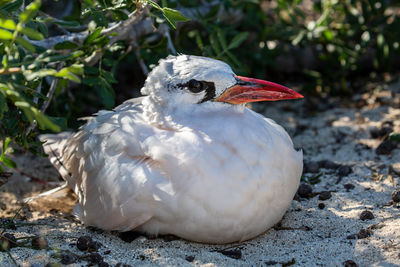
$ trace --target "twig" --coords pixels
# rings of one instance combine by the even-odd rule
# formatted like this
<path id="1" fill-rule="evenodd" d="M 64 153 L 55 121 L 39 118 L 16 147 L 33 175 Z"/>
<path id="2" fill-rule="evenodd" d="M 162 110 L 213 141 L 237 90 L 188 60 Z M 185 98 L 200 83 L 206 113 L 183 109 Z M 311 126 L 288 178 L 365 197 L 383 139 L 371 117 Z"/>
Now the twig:
<path id="1" fill-rule="evenodd" d="M 136 57 L 137 60 L 141 68 L 143 73 L 147 76 L 149 72 L 149 71 L 143 59 L 141 58 L 139 48 L 136 40 L 134 39 L 132 40 L 131 41 L 131 45 L 135 53 Z"/>
<path id="2" fill-rule="evenodd" d="M 165 37 L 167 38 L 167 42 L 168 46 L 169 49 L 172 54 L 176 55 L 177 53 L 172 41 L 169 28 L 166 24 L 163 24 L 159 26 L 158 31 L 159 32 Z"/>
<path id="3" fill-rule="evenodd" d="M 22 69 L 18 67 L 14 67 L 10 68 L 4 68 L 0 69 L 0 75 L 6 75 L 10 74 L 21 73 L 22 71 Z"/>

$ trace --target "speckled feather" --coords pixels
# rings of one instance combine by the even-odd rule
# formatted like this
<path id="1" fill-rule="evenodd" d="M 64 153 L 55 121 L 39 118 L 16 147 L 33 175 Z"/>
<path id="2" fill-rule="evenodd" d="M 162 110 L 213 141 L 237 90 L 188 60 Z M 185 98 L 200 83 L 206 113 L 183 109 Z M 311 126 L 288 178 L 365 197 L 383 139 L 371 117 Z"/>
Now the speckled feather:
<path id="1" fill-rule="evenodd" d="M 40 140 L 48 140 L 43 147 L 63 177 L 79 197 L 75 213 L 83 223 L 104 229 L 124 231 L 135 229 L 152 235 L 165 234 L 174 234 L 189 240 L 211 243 L 225 243 L 245 240 L 259 235 L 281 219 L 296 191 L 302 171 L 302 153 L 294 150 L 291 139 L 281 126 L 241 105 L 233 105 L 210 101 L 198 104 L 204 94 L 193 94 L 174 88 L 174 84 L 185 82 L 194 77 L 215 83 L 217 96 L 234 83 L 232 70 L 225 63 L 205 58 L 181 55 L 162 60 L 149 76 L 141 92 L 149 96 L 127 101 L 112 111 L 101 111 L 93 117 L 76 133 L 63 133 L 59 135 L 43 135 Z"/>

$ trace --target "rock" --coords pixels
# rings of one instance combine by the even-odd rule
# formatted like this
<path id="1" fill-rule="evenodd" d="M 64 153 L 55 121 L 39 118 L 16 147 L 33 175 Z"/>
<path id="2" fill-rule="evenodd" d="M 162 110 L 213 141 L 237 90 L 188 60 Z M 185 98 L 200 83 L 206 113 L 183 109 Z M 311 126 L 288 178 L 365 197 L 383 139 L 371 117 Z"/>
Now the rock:
<path id="1" fill-rule="evenodd" d="M 194 256 L 190 255 L 192 256 L 188 256 L 184 259 L 189 262 L 193 262 L 195 258 L 195 256 Z"/>
<path id="2" fill-rule="evenodd" d="M 67 253 L 61 255 L 61 263 L 65 265 L 76 263 L 78 260 L 78 259 L 75 255 Z"/>
<path id="3" fill-rule="evenodd" d="M 132 242 L 139 237 L 142 236 L 139 232 L 135 231 L 128 231 L 126 232 L 122 232 L 118 234 L 119 238 L 125 242 L 131 243 Z"/>
<path id="4" fill-rule="evenodd" d="M 396 163 L 394 163 L 390 165 L 389 169 L 390 173 L 393 173 L 399 176 L 400 176 L 400 162 Z"/>
<path id="5" fill-rule="evenodd" d="M 392 192 L 392 196 L 390 197 L 392 197 L 392 201 L 396 203 L 399 203 L 400 201 L 400 190 L 398 190 L 400 189 L 396 190 Z"/>
<path id="6" fill-rule="evenodd" d="M 324 209 L 325 208 L 325 204 L 323 203 L 319 203 L 318 206 L 319 209 Z"/>
<path id="7" fill-rule="evenodd" d="M 329 191 L 322 191 L 319 195 L 319 200 L 326 200 L 331 198 L 331 192 Z"/>
<path id="8" fill-rule="evenodd" d="M 397 146 L 394 143 L 389 140 L 385 140 L 375 149 L 376 154 L 381 155 L 387 155 L 391 153 L 391 151 Z"/>
<path id="9" fill-rule="evenodd" d="M 345 176 L 349 175 L 352 171 L 352 168 L 351 167 L 346 165 L 343 165 L 339 167 L 338 170 L 338 174 L 341 176 Z"/>
<path id="10" fill-rule="evenodd" d="M 328 160 L 322 160 L 318 162 L 320 168 L 331 169 L 337 169 L 340 165 L 332 161 Z"/>
<path id="11" fill-rule="evenodd" d="M 125 264 L 120 262 L 116 264 L 115 267 L 133 267 L 131 265 Z"/>
<path id="12" fill-rule="evenodd" d="M 364 221 L 365 220 L 370 220 L 374 219 L 374 216 L 372 212 L 367 210 L 363 210 L 365 211 L 362 211 L 360 215 L 360 219 Z"/>
<path id="13" fill-rule="evenodd" d="M 300 197 L 305 198 L 309 198 L 311 196 L 312 192 L 312 187 L 310 185 L 303 183 L 301 183 L 299 187 L 297 192 Z"/>
<path id="14" fill-rule="evenodd" d="M 103 261 L 99 263 L 98 266 L 99 267 L 109 267 L 109 264 L 106 262 Z"/>
<path id="15" fill-rule="evenodd" d="M 103 262 L 103 257 L 98 253 L 91 253 L 90 255 L 89 253 L 88 260 L 89 262 L 94 264 L 98 264 L 102 262 Z"/>
<path id="16" fill-rule="evenodd" d="M 305 172 L 310 173 L 318 173 L 319 171 L 319 166 L 318 162 L 312 161 L 310 162 L 306 162 L 304 165 Z"/>
<path id="17" fill-rule="evenodd" d="M 358 232 L 357 236 L 358 238 L 359 239 L 363 239 L 368 237 L 372 235 L 370 234 L 372 234 L 370 230 L 362 229 Z"/>
<path id="18" fill-rule="evenodd" d="M 78 249 L 82 251 L 88 251 L 89 247 L 89 243 L 94 241 L 92 239 L 90 236 L 82 236 L 78 238 L 77 243 L 77 245 L 76 243 Z"/>
<path id="19" fill-rule="evenodd" d="M 241 259 L 242 255 L 241 250 L 239 249 L 236 249 L 232 250 L 221 250 L 217 251 L 224 255 L 234 259 Z"/>
<path id="20" fill-rule="evenodd" d="M 358 265 L 352 260 L 348 260 L 344 262 L 343 261 L 343 266 L 346 267 L 358 267 Z"/>
<path id="21" fill-rule="evenodd" d="M 42 236 L 37 236 L 32 239 L 31 244 L 34 249 L 44 249 L 48 247 L 48 242 L 46 238 Z"/>
<path id="22" fill-rule="evenodd" d="M 344 187 L 346 190 L 348 192 L 356 187 L 352 184 L 348 183 L 344 185 Z"/>

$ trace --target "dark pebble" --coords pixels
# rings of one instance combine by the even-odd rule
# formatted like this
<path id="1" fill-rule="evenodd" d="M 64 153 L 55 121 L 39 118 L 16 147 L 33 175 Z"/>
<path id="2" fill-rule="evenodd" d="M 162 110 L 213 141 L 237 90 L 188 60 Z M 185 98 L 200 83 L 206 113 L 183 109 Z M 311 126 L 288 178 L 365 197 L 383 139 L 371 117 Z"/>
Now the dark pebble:
<path id="1" fill-rule="evenodd" d="M 338 174 L 341 176 L 345 176 L 349 175 L 352 171 L 352 168 L 351 167 L 346 165 L 343 165 L 339 167 L 338 170 Z"/>
<path id="2" fill-rule="evenodd" d="M 378 128 L 376 127 L 372 127 L 370 130 L 370 134 L 371 138 L 379 138 L 380 136 L 379 132 L 380 132 Z"/>
<path id="3" fill-rule="evenodd" d="M 264 263 L 268 266 L 272 265 L 276 265 L 280 263 L 275 261 L 270 260 L 272 261 L 267 261 Z"/>
<path id="4" fill-rule="evenodd" d="M 322 191 L 319 195 L 319 200 L 327 200 L 331 198 L 331 192 L 329 191 Z"/>
<path id="5" fill-rule="evenodd" d="M 48 242 L 46 238 L 42 236 L 37 236 L 32 239 L 31 244 L 34 249 L 44 249 L 48 247 Z"/>
<path id="6" fill-rule="evenodd" d="M 358 267 L 358 265 L 352 260 L 348 260 L 344 262 L 343 261 L 343 266 L 346 267 Z"/>
<path id="7" fill-rule="evenodd" d="M 128 231 L 126 232 L 122 232 L 118 234 L 119 238 L 125 242 L 131 243 L 133 241 L 139 237 L 142 236 L 139 232 L 135 231 Z"/>
<path id="8" fill-rule="evenodd" d="M 349 235 L 345 238 L 348 239 L 356 239 L 358 235 L 356 234 L 351 234 L 353 235 Z"/>
<path id="9" fill-rule="evenodd" d="M 133 267 L 131 265 L 122 263 L 120 263 L 120 262 L 116 264 L 115 267 Z"/>
<path id="10" fill-rule="evenodd" d="M 337 169 L 340 165 L 329 160 L 322 160 L 318 162 L 320 168 L 331 169 Z"/>
<path id="11" fill-rule="evenodd" d="M 109 264 L 108 263 L 103 261 L 104 262 L 100 262 L 98 265 L 98 267 L 109 267 Z"/>
<path id="12" fill-rule="evenodd" d="M 325 208 L 325 204 L 323 203 L 319 203 L 318 206 L 318 208 L 322 210 L 323 209 Z"/>
<path id="13" fill-rule="evenodd" d="M 111 250 L 107 250 L 103 252 L 104 255 L 108 255 L 111 254 Z"/>
<path id="14" fill-rule="evenodd" d="M 312 192 L 312 187 L 310 185 L 303 183 L 301 183 L 299 187 L 297 192 L 300 197 L 305 198 L 309 198 L 311 196 Z"/>
<path id="15" fill-rule="evenodd" d="M 193 262 L 195 258 L 195 256 L 194 256 L 190 255 L 192 256 L 188 256 L 184 259 L 186 259 L 186 261 L 191 262 Z"/>
<path id="16" fill-rule="evenodd" d="M 42 267 L 42 264 L 38 263 L 34 263 L 29 266 L 31 267 Z"/>
<path id="17" fill-rule="evenodd" d="M 363 239 L 368 237 L 371 236 L 371 231 L 365 229 L 361 229 L 358 233 L 357 235 L 358 239 Z"/>
<path id="18" fill-rule="evenodd" d="M 91 253 L 90 255 L 89 253 L 88 260 L 89 262 L 94 264 L 98 264 L 102 262 L 103 262 L 103 257 L 98 253 Z"/>
<path id="19" fill-rule="evenodd" d="M 89 241 L 87 245 L 88 249 L 88 251 L 93 252 L 98 250 L 102 245 L 100 242 L 95 241 L 91 240 L 93 241 Z"/>
<path id="20" fill-rule="evenodd" d="M 242 255 L 242 254 L 241 250 L 237 249 L 233 250 L 223 250 L 217 251 L 224 255 L 231 258 L 236 259 L 241 259 Z"/>
<path id="21" fill-rule="evenodd" d="M 317 173 L 319 170 L 319 166 L 318 162 L 312 161 L 310 162 L 306 162 L 304 165 L 305 172 L 310 173 Z"/>
<path id="22" fill-rule="evenodd" d="M 379 129 L 377 127 L 373 127 L 370 131 L 370 134 L 372 138 L 378 138 L 383 137 L 393 132 L 393 128 L 390 126 L 384 126 Z"/>
<path id="23" fill-rule="evenodd" d="M 400 201 L 400 190 L 396 190 L 392 192 L 392 201 L 396 203 L 399 203 Z"/>
<path id="24" fill-rule="evenodd" d="M 12 219 L 6 218 L 2 218 L 1 221 L 2 226 L 1 228 L 9 229 L 12 230 L 16 230 L 17 228 L 14 221 Z"/>
<path id="25" fill-rule="evenodd" d="M 364 221 L 365 220 L 369 220 L 374 219 L 374 216 L 372 212 L 367 210 L 363 210 L 365 211 L 362 211 L 360 215 L 360 219 Z"/>
<path id="26" fill-rule="evenodd" d="M 348 183 L 344 185 L 344 187 L 346 190 L 348 192 L 356 187 L 352 184 Z"/>
<path id="27" fill-rule="evenodd" d="M 80 237 L 79 237 L 76 244 L 78 249 L 82 251 L 87 251 L 89 248 L 89 246 L 88 246 L 90 242 L 93 242 L 92 238 L 89 236 L 82 236 Z"/>
<path id="28" fill-rule="evenodd" d="M 389 140 L 385 140 L 375 149 L 376 154 L 381 155 L 387 155 L 391 153 L 391 151 L 397 146 L 394 143 Z"/>
<path id="29" fill-rule="evenodd" d="M 78 259 L 75 255 L 71 254 L 62 254 L 61 257 L 61 263 L 65 265 L 76 263 L 78 260 Z"/>

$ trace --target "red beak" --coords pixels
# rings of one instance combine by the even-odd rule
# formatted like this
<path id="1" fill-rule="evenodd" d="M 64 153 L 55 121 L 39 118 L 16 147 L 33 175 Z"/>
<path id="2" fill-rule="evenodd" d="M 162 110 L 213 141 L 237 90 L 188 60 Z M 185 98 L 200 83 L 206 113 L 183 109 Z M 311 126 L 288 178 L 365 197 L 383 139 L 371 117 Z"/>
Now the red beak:
<path id="1" fill-rule="evenodd" d="M 222 95 L 215 99 L 216 101 L 221 102 L 225 102 L 233 104 L 239 104 L 251 102 L 266 101 L 272 101 L 288 99 L 294 99 L 303 98 L 304 96 L 284 86 L 271 82 L 257 79 L 238 76 L 235 76 L 237 83 L 233 86 L 227 89 Z"/>

